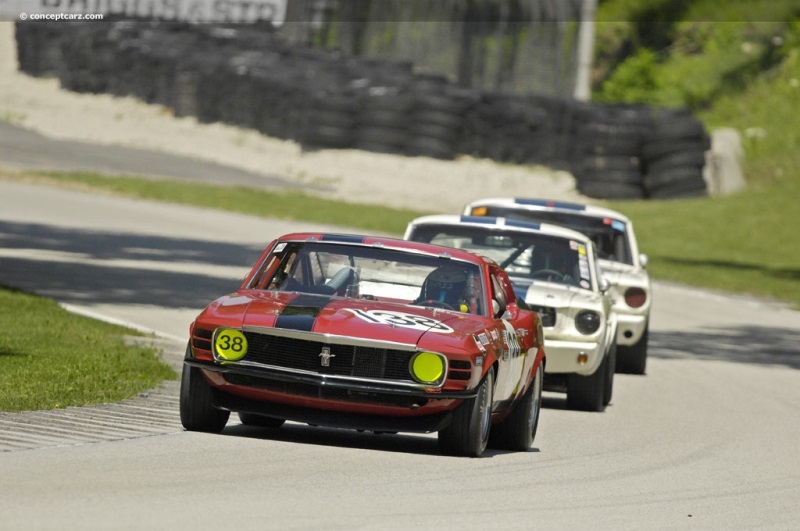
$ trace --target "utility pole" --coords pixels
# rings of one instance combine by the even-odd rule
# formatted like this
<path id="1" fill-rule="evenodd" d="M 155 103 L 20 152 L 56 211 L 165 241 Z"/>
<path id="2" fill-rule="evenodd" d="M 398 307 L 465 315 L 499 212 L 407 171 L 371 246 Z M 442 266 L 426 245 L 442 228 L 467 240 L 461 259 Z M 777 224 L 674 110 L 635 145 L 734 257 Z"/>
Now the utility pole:
<path id="1" fill-rule="evenodd" d="M 579 32 L 576 82 L 574 94 L 574 98 L 581 101 L 589 101 L 591 93 L 591 71 L 593 56 L 595 21 L 595 16 L 597 0 L 583 0 L 581 8 Z"/>

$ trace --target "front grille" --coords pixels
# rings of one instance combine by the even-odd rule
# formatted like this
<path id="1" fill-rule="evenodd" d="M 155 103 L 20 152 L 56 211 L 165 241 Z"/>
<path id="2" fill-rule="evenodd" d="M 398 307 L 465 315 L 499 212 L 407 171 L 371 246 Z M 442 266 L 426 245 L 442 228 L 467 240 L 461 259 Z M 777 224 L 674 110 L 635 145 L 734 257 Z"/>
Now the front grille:
<path id="1" fill-rule="evenodd" d="M 213 334 L 212 331 L 199 328 L 194 328 L 194 335 L 192 339 L 192 346 L 195 348 L 205 350 L 211 350 L 211 339 Z"/>
<path id="2" fill-rule="evenodd" d="M 368 403 L 372 405 L 381 405 L 414 408 L 420 407 L 428 403 L 428 399 L 414 396 L 386 394 L 373 392 L 360 392 L 350 389 L 320 386 L 301 382 L 287 382 L 276 380 L 271 380 L 238 374 L 225 374 L 225 379 L 231 384 L 262 389 L 280 393 L 334 400 L 343 400 L 353 402 Z"/>
<path id="3" fill-rule="evenodd" d="M 546 328 L 555 326 L 556 320 L 556 309 L 552 307 L 529 305 L 531 309 L 539 315 L 542 322 L 542 326 Z"/>
<path id="4" fill-rule="evenodd" d="M 341 345 L 333 343 L 263 334 L 252 332 L 244 332 L 248 342 L 248 352 L 242 361 L 263 364 L 287 369 L 314 372 L 321 375 L 355 377 L 369 379 L 380 379 L 410 382 L 414 381 L 409 372 L 409 364 L 414 352 L 400 350 L 363 346 Z M 321 356 L 324 348 L 329 349 L 329 355 Z M 328 366 L 322 365 L 325 358 L 330 362 Z"/>

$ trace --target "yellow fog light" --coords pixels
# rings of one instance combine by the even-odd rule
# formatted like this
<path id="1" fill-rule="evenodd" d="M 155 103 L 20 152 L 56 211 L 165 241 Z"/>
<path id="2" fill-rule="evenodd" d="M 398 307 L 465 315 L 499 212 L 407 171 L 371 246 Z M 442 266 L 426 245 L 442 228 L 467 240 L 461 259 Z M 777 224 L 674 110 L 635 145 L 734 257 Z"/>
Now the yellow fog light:
<path id="1" fill-rule="evenodd" d="M 441 355 L 429 352 L 420 352 L 412 358 L 410 367 L 412 376 L 418 381 L 422 383 L 432 384 L 440 382 L 443 378 L 445 371 L 445 359 Z"/>
<path id="2" fill-rule="evenodd" d="M 218 329 L 215 334 L 214 339 L 214 352 L 217 358 L 227 361 L 234 361 L 239 360 L 245 356 L 247 352 L 248 344 L 245 336 L 240 330 L 232 329 Z"/>
<path id="3" fill-rule="evenodd" d="M 588 354 L 584 352 L 580 352 L 578 355 L 577 359 L 577 363 L 580 365 L 585 365 L 588 361 Z"/>

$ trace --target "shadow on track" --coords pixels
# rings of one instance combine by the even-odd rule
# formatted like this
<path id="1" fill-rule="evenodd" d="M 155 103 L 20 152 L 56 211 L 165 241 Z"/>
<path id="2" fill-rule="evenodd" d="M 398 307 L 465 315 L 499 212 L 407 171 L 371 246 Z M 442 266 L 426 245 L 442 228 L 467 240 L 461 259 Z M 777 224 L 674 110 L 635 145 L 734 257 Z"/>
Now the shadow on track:
<path id="1" fill-rule="evenodd" d="M 702 331 L 692 330 L 676 332 L 650 332 L 649 356 L 661 359 L 693 359 L 722 361 L 770 366 L 782 366 L 800 370 L 800 331 L 754 324 L 746 327 L 714 327 Z"/>
<path id="2" fill-rule="evenodd" d="M 242 245 L 218 243 L 208 241 L 71 229 L 67 230 L 46 225 L 0 222 L 0 240 L 3 252 L 0 256 L 0 283 L 67 303 L 136 304 L 150 304 L 170 308 L 202 308 L 215 298 L 238 288 L 242 279 L 227 278 L 203 273 L 202 268 L 210 265 L 239 268 L 243 278 L 264 248 Z M 27 251 L 59 253 L 69 253 L 78 260 L 59 259 L 57 253 L 46 259 L 24 256 Z M 158 271 L 159 262 L 172 267 L 170 271 Z M 127 260 L 126 265 L 115 266 L 113 260 Z M 147 268 L 136 268 L 136 261 L 149 264 Z M 90 260 L 105 260 L 104 264 L 93 264 Z"/>

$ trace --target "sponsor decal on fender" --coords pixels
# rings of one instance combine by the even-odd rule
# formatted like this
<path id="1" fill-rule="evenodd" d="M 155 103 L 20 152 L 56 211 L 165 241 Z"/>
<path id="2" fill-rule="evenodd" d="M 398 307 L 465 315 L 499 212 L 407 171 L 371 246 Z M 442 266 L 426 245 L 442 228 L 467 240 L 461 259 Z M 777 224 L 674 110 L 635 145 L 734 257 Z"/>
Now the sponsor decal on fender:
<path id="1" fill-rule="evenodd" d="M 519 342 L 519 338 L 517 332 L 510 323 L 504 321 L 504 325 L 506 326 L 506 330 L 501 331 L 501 333 L 505 347 L 504 355 L 505 359 L 510 359 L 519 357 L 523 353 Z"/>
<path id="2" fill-rule="evenodd" d="M 362 320 L 369 323 L 387 325 L 397 327 L 402 327 L 445 334 L 454 332 L 453 329 L 440 321 L 428 317 L 406 313 L 387 310 L 373 310 L 345 309 Z"/>

